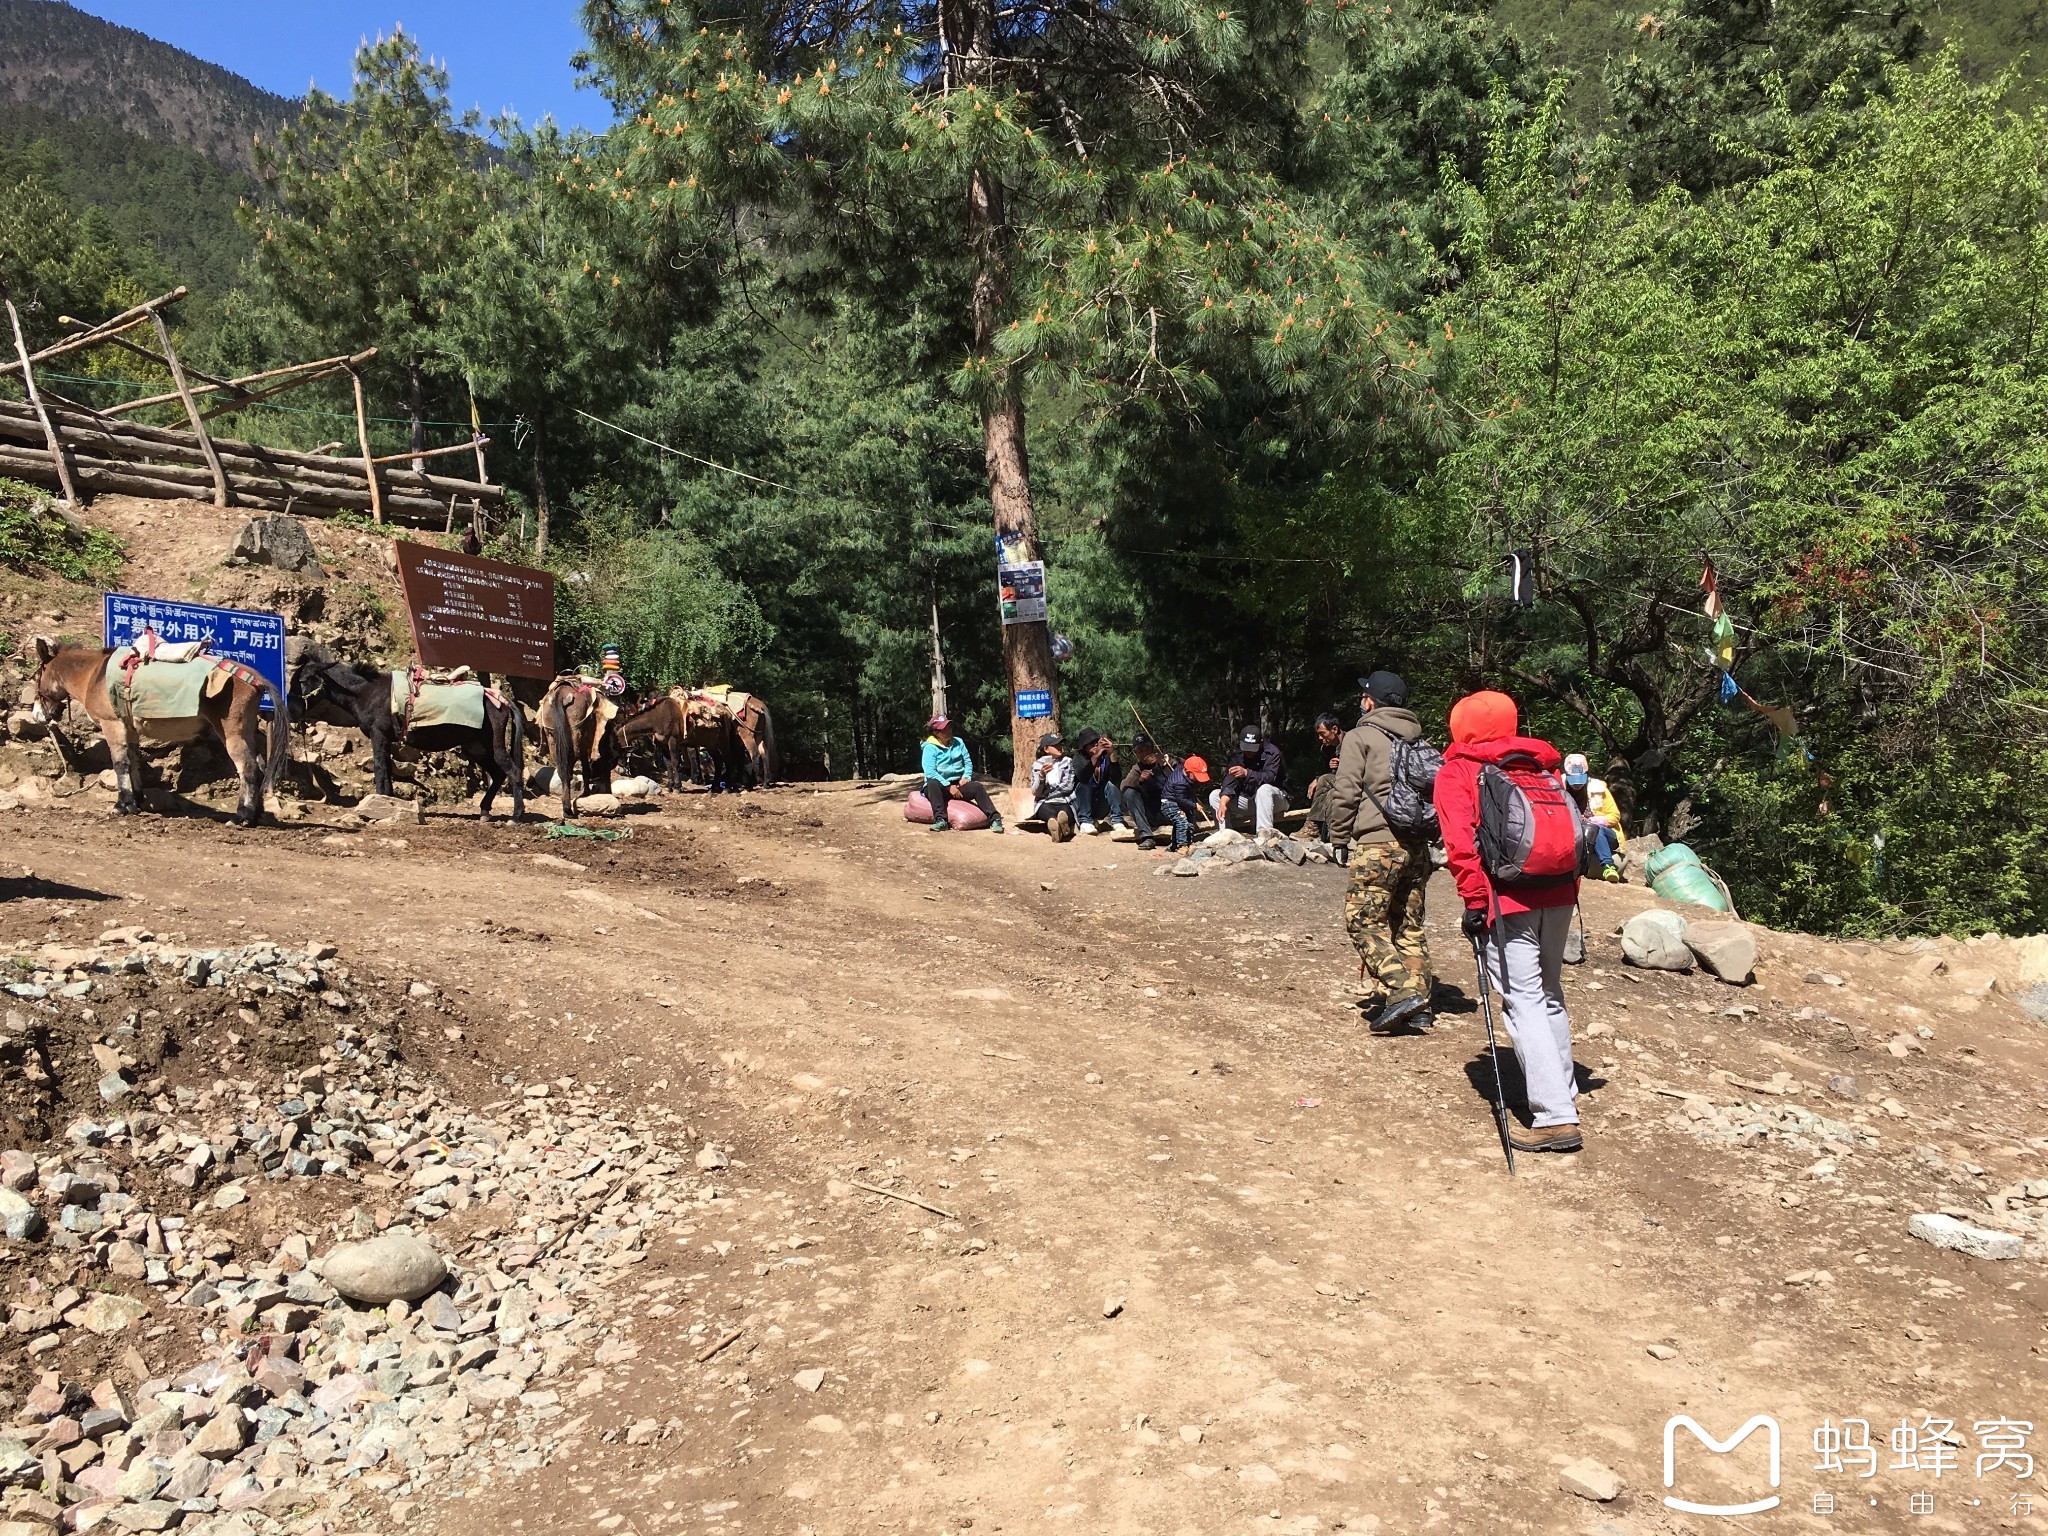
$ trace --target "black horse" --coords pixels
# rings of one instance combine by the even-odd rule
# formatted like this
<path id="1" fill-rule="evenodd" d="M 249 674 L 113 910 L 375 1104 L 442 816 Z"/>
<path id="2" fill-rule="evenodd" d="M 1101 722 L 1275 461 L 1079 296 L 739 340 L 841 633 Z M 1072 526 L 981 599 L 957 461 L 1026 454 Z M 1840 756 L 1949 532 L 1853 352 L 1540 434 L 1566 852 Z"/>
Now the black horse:
<path id="1" fill-rule="evenodd" d="M 495 794 L 510 781 L 514 822 L 524 821 L 524 730 L 522 710 L 513 700 L 497 701 L 486 691 L 483 704 L 485 723 L 482 728 L 451 725 L 418 726 L 408 732 L 392 706 L 391 674 L 368 666 L 309 658 L 301 660 L 290 675 L 289 702 L 295 718 L 356 728 L 364 734 L 372 748 L 376 793 L 392 795 L 391 753 L 400 740 L 422 751 L 458 751 L 486 777 L 479 813 L 488 818 Z"/>

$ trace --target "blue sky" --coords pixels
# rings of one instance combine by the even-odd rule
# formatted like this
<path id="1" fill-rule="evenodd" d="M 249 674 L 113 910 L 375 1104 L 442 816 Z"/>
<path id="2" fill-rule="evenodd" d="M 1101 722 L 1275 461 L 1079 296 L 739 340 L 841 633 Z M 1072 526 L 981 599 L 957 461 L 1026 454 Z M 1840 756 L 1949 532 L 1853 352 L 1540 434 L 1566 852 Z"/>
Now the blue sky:
<path id="1" fill-rule="evenodd" d="M 568 60 L 583 42 L 576 0 L 352 0 L 74 0 L 82 10 L 157 37 L 282 95 L 300 96 L 311 82 L 336 95 L 348 95 L 353 54 L 362 40 L 401 25 L 451 74 L 450 96 L 458 111 L 478 106 L 487 118 L 509 108 L 531 123 L 550 113 L 564 125 L 601 129 L 609 124 L 608 106 L 594 91 L 576 88 Z"/>

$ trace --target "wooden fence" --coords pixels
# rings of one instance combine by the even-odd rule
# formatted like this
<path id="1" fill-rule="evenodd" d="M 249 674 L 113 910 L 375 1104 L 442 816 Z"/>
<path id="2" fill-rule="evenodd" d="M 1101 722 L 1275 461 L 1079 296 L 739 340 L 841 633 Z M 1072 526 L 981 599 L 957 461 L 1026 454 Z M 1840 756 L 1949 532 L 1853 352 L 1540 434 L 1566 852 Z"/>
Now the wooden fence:
<path id="1" fill-rule="evenodd" d="M 371 455 L 360 370 L 375 349 L 225 380 L 187 368 L 175 351 L 162 311 L 186 296 L 182 287 L 93 326 L 61 317 L 76 333 L 31 354 L 12 300 L 1 286 L 16 361 L 0 363 L 0 377 L 20 376 L 27 400 L 0 400 L 0 475 L 50 487 L 72 503 L 97 493 L 206 500 L 217 506 L 319 514 L 341 511 L 367 512 L 374 520 L 445 527 L 503 513 L 505 490 L 483 478 L 487 439 L 479 435 L 454 445 L 378 458 Z M 208 422 L 304 384 L 345 374 L 352 380 L 359 457 L 273 448 L 213 435 Z M 38 363 L 95 346 L 113 346 L 163 365 L 174 389 L 99 409 L 55 394 L 34 373 Z M 428 473 L 419 461 L 450 454 L 473 455 L 479 477 L 473 480 Z M 189 430 L 150 426 L 128 419 L 134 411 L 174 403 L 182 405 Z M 150 325 L 156 349 L 134 341 L 127 333 Z"/>

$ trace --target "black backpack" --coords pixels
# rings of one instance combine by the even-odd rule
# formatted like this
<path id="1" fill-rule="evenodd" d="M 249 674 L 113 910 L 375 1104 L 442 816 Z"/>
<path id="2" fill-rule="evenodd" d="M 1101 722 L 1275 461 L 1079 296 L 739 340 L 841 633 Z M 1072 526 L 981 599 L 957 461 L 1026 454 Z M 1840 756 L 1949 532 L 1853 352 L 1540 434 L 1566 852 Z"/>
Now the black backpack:
<path id="1" fill-rule="evenodd" d="M 1368 717 L 1359 723 L 1372 726 L 1390 738 L 1390 790 L 1384 802 L 1366 785 L 1361 785 L 1395 835 L 1406 841 L 1433 842 L 1440 837 L 1440 827 L 1433 799 L 1435 783 L 1444 761 L 1440 750 L 1422 738 L 1407 739 Z"/>

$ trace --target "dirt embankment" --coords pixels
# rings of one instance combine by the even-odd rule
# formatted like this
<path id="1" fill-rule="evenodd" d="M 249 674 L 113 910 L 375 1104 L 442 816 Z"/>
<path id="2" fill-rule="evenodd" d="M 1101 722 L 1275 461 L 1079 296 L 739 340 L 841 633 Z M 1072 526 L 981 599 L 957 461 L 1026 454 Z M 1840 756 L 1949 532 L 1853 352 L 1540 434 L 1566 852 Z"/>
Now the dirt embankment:
<path id="1" fill-rule="evenodd" d="M 1974 1472 L 1997 1418 L 2023 1419 L 2045 1383 L 2041 1260 L 1977 1261 L 1911 1238 L 1909 1217 L 1949 1209 L 1984 1227 L 2039 1228 L 2044 1036 L 1997 991 L 1977 998 L 1904 955 L 1767 934 L 1754 987 L 1623 967 L 1612 932 L 1642 893 L 1589 890 L 1590 961 L 1568 980 L 1586 1084 L 1587 1152 L 1500 1168 L 1481 1031 L 1451 925 L 1432 926 L 1448 991 L 1436 1035 L 1379 1041 L 1358 1030 L 1336 871 L 1257 865 L 1228 880 L 1172 881 L 1127 845 L 923 834 L 868 791 L 672 801 L 602 851 L 439 813 L 415 829 L 230 829 L 49 810 L 2 813 L 39 882 L 0 907 L 15 953 L 154 922 L 211 946 L 334 944 L 351 983 L 397 1020 L 392 1078 L 327 1088 L 366 1119 L 403 1114 L 349 1170 L 271 1180 L 235 1163 L 281 1123 L 291 1064 L 255 1058 L 257 1028 L 223 1009 L 195 1028 L 183 970 L 168 991 L 194 1072 L 117 1037 L 166 1132 L 245 1139 L 195 1196 L 210 1244 L 245 1207 L 205 1204 L 238 1178 L 265 1223 L 173 1284 L 214 1286 L 198 1309 L 98 1265 L 124 1237 L 88 1234 L 84 1250 L 15 1247 L 10 1290 L 114 1287 L 152 1309 L 113 1342 L 169 1326 L 139 1383 L 81 1319 L 19 1380 L 138 1391 L 254 1334 L 233 1309 L 291 1281 L 295 1231 L 317 1261 L 364 1220 L 414 1228 L 450 1261 L 447 1378 L 428 1314 L 323 1302 L 297 1363 L 369 1383 L 342 1438 L 286 1409 L 278 1453 L 219 1463 L 213 1478 L 249 1507 L 177 1515 L 298 1531 L 386 1517 L 439 1530 L 1097 1530 L 1679 1530 L 1661 1503 L 1661 1427 L 1682 1411 L 1723 1436 L 1757 1412 L 1781 1422 L 1787 1518 L 1827 1492 L 1864 1499 L 1863 1529 L 1908 1530 L 1921 1491 L 1961 1522 L 2014 1494 L 2010 1467 Z M 1853 1415 L 1877 1428 L 1952 1420 L 1963 1481 L 1881 1467 L 1874 1485 L 1811 1467 L 1814 1430 Z M 1686 1490 L 1702 1498 L 1761 1476 L 1760 1453 L 1696 1462 Z M 1560 1486 L 1560 1468 L 1590 1456 L 1626 1485 L 1599 1511 Z M 85 1032 L 50 1028 L 65 1079 L 94 1082 Z M 414 1407 L 403 1432 L 373 1419 L 379 1398 Z M 166 1185 L 134 1167 L 145 1202 Z"/>

